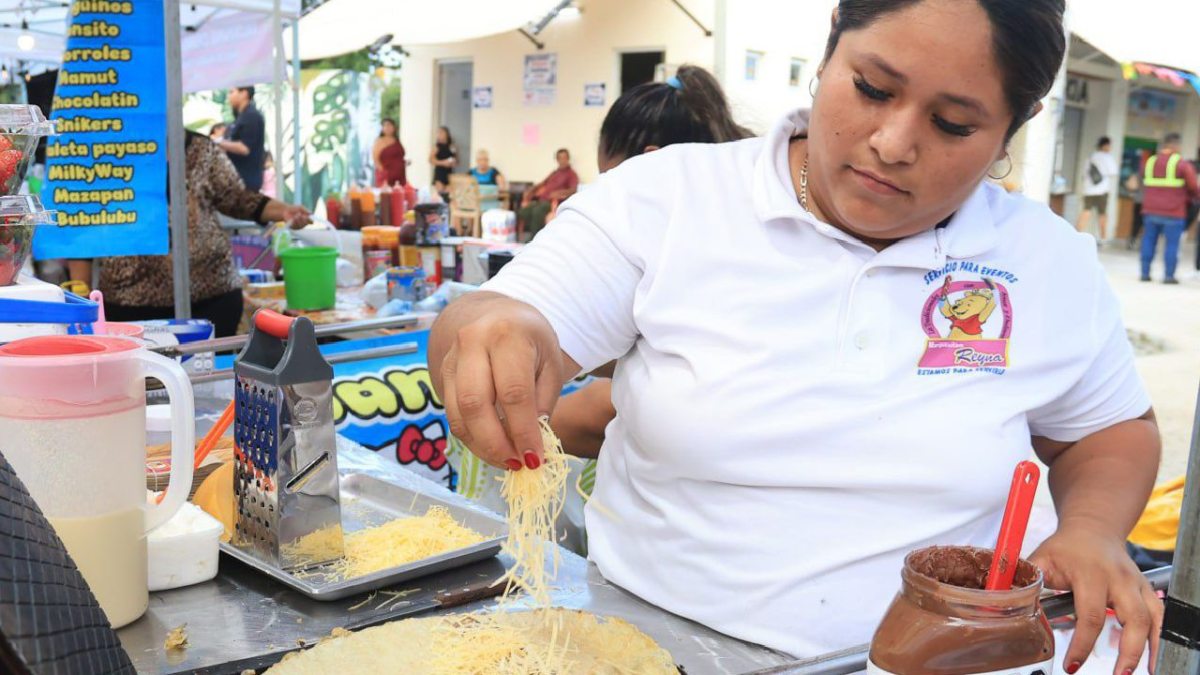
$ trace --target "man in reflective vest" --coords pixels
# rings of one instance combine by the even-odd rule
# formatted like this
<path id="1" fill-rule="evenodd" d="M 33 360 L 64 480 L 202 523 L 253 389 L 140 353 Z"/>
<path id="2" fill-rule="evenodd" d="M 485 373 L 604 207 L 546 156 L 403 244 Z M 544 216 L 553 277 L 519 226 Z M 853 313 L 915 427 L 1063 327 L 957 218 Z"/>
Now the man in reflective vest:
<path id="1" fill-rule="evenodd" d="M 1142 167 L 1142 183 L 1144 188 L 1143 211 L 1143 236 L 1141 252 L 1141 281 L 1150 281 L 1150 270 L 1160 235 L 1165 236 L 1164 265 L 1165 269 L 1164 283 L 1176 284 L 1175 270 L 1177 265 L 1179 243 L 1186 224 L 1189 200 L 1200 200 L 1200 186 L 1198 186 L 1196 169 L 1189 162 L 1182 160 L 1180 152 L 1181 138 L 1177 133 L 1166 134 L 1157 154 L 1147 158 Z"/>

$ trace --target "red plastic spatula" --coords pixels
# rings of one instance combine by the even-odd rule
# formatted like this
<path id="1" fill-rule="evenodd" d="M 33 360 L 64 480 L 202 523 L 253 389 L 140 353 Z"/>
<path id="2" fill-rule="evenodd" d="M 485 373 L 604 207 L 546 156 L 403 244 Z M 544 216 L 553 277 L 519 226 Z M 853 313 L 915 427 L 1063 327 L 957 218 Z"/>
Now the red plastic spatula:
<path id="1" fill-rule="evenodd" d="M 1017 465 L 1013 478 L 994 555 L 985 586 L 986 591 L 1011 589 L 1029 519 L 1040 476 L 1040 470 L 1034 462 L 1024 461 Z"/>

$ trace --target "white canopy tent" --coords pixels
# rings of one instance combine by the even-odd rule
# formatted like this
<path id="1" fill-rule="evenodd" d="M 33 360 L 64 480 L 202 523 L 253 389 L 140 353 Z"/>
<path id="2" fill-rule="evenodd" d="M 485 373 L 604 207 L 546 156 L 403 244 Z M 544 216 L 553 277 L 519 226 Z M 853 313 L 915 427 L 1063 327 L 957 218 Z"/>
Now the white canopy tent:
<path id="1" fill-rule="evenodd" d="M 1200 4 L 1192 0 L 1139 0 L 1135 3 L 1118 3 L 1111 0 L 1068 0 L 1068 22 L 1070 30 L 1083 38 L 1118 62 L 1145 62 L 1200 73 L 1200 50 L 1197 46 L 1196 28 L 1200 23 Z"/>
<path id="2" fill-rule="evenodd" d="M 59 64 L 64 47 L 69 5 L 68 0 L 0 0 L 0 59 L 19 60 L 42 64 Z M 266 15 L 274 14 L 274 0 L 199 0 L 179 6 L 180 25 L 184 35 L 190 35 L 202 30 L 214 18 L 232 16 L 239 12 Z M 301 0 L 280 0 L 280 18 L 289 23 L 298 18 L 301 12 Z M 23 35 L 27 36 L 23 42 L 18 39 Z"/>
<path id="3" fill-rule="evenodd" d="M 393 45 L 435 44 L 460 41 L 534 27 L 555 10 L 570 3 L 559 0 L 440 0 L 434 3 L 427 0 L 329 0 L 302 18 L 300 22 L 300 56 L 305 60 L 329 57 L 359 50 L 389 35 Z"/>

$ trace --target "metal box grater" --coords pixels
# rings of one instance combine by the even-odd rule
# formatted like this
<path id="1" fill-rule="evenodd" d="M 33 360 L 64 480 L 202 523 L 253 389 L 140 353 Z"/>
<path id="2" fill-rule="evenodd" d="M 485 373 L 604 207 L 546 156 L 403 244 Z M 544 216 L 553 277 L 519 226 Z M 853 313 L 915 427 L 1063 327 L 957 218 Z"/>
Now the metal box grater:
<path id="1" fill-rule="evenodd" d="M 343 557 L 343 546 L 332 394 L 333 369 L 318 350 L 314 326 L 308 318 L 292 318 L 267 310 L 256 312 L 248 341 L 235 362 L 235 462 L 234 489 L 236 505 L 234 545 L 283 570 L 314 566 Z M 320 550 L 296 551 L 295 543 L 305 535 L 325 531 Z"/>

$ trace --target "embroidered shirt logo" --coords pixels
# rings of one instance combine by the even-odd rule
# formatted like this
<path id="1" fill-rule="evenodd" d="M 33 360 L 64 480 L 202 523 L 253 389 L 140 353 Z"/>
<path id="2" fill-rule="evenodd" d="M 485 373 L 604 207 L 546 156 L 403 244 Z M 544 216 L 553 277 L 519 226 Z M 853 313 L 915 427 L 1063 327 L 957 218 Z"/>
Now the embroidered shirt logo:
<path id="1" fill-rule="evenodd" d="M 920 375 L 981 371 L 1003 374 L 1008 366 L 1008 345 L 1012 324 L 1012 314 L 1008 289 L 997 277 L 1014 283 L 1017 278 L 1006 272 L 964 261 L 948 263 L 944 269 L 927 274 L 926 281 L 928 285 L 940 278 L 942 283 L 931 291 L 922 309 L 922 326 L 927 336 L 926 347 L 918 365 Z M 956 280 L 952 273 L 965 272 L 977 274 L 980 280 Z"/>

